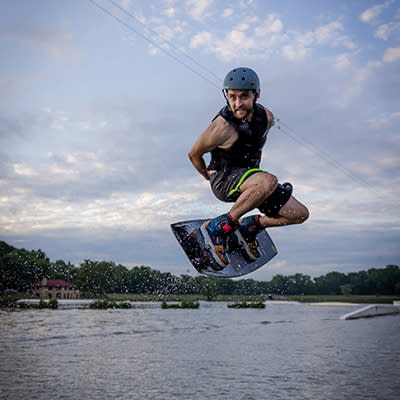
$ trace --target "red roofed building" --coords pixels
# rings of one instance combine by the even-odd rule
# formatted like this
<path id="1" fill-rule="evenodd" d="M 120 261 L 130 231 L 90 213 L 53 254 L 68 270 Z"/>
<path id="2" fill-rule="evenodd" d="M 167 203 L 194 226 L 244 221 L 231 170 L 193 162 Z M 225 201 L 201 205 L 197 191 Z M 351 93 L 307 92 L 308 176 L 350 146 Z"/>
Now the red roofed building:
<path id="1" fill-rule="evenodd" d="M 79 290 L 77 290 L 75 285 L 58 279 L 54 280 L 44 278 L 43 280 L 32 285 L 32 293 L 38 297 L 42 299 L 79 299 L 80 295 Z"/>

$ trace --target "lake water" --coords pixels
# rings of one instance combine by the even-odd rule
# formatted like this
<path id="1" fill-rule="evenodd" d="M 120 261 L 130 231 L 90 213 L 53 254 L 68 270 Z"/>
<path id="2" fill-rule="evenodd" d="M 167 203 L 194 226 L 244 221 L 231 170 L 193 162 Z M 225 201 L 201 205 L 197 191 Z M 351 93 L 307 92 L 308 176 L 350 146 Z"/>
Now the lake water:
<path id="1" fill-rule="evenodd" d="M 346 307 L 322 307 L 306 305 L 269 305 L 264 309 L 228 309 L 226 303 L 212 303 L 202 302 L 199 310 L 162 310 L 159 303 L 147 304 L 128 310 L 42 310 L 0 311 L 0 398 L 9 400 L 40 399 L 108 400 L 155 399 L 165 400 L 174 399 L 327 399 L 369 399 L 400 400 L 400 315 L 348 321 L 340 320 L 340 316 L 355 309 Z"/>

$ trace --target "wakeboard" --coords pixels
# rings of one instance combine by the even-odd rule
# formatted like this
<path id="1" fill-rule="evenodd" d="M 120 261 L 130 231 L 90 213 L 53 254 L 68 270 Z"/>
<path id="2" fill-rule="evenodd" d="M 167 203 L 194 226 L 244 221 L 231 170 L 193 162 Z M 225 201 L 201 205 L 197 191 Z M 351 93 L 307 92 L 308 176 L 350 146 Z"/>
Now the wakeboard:
<path id="1" fill-rule="evenodd" d="M 208 219 L 201 219 L 199 220 L 183 221 L 171 224 L 171 228 L 180 245 L 193 266 L 199 273 L 211 276 L 229 278 L 237 277 L 248 274 L 260 268 L 272 259 L 277 253 L 275 245 L 266 230 L 261 231 L 257 236 L 258 250 L 260 253 L 260 257 L 254 261 L 249 260 L 234 234 L 229 235 L 227 239 L 227 252 L 229 257 L 230 263 L 223 268 L 216 262 L 212 255 L 210 246 L 204 237 L 200 230 L 201 225 Z"/>

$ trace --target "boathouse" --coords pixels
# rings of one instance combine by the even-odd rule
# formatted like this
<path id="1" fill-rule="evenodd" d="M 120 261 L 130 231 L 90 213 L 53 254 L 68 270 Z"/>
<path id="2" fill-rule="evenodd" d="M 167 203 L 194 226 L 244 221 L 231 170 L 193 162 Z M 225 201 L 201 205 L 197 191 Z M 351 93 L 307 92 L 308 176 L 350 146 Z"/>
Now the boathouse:
<path id="1" fill-rule="evenodd" d="M 75 285 L 61 280 L 53 280 L 44 278 L 43 280 L 32 285 L 32 293 L 39 298 L 44 299 L 79 299 L 80 295 L 79 290 L 77 290 Z"/>

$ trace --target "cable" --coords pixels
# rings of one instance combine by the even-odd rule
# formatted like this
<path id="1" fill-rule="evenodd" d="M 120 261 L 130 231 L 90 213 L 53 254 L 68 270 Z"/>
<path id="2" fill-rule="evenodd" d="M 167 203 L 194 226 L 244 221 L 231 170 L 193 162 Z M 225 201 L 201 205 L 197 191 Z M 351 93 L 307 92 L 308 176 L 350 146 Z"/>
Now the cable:
<path id="1" fill-rule="evenodd" d="M 186 63 L 182 61 L 164 49 L 159 45 L 149 38 L 138 31 L 105 8 L 93 0 L 88 0 L 93 4 L 107 14 L 124 26 L 135 33 L 144 40 L 148 42 L 159 49 L 165 54 L 187 68 L 195 74 L 203 79 L 216 88 L 220 89 L 221 88 L 202 74 L 195 70 Z"/>
<path id="2" fill-rule="evenodd" d="M 219 83 L 223 80 L 216 75 L 210 70 L 203 65 L 195 59 L 182 50 L 178 48 L 175 44 L 170 41 L 166 39 L 156 31 L 146 24 L 141 21 L 134 15 L 119 5 L 113 0 L 107 0 L 123 12 L 130 17 L 147 29 L 152 33 L 160 38 L 164 42 L 171 46 L 173 48 L 179 53 L 186 57 L 198 66 L 215 78 Z"/>
<path id="3" fill-rule="evenodd" d="M 296 134 L 296 132 L 286 124 L 277 117 L 277 128 L 297 143 L 302 146 L 319 155 L 321 158 L 334 167 L 340 170 L 353 180 L 366 186 L 377 194 L 381 197 L 383 197 L 383 194 L 379 192 L 368 182 L 362 178 L 353 173 L 350 169 L 341 164 L 337 161 L 310 142 Z M 285 129 L 282 129 L 281 125 L 283 125 L 289 130 L 293 132 L 293 135 Z"/>
<path id="4" fill-rule="evenodd" d="M 292 129 L 278 118 L 276 127 L 301 146 L 319 155 L 321 158 L 334 167 L 341 170 L 352 179 L 371 188 L 379 195 L 380 195 L 367 181 L 356 175 L 349 169 L 338 162 L 310 142 L 301 137 Z M 178 58 L 163 48 L 153 40 L 141 33 L 94 0 L 88 0 L 105 13 L 149 43 L 160 50 L 165 54 L 188 69 L 195 74 L 216 88 L 220 89 L 221 87 L 183 61 Z M 136 16 L 126 10 L 112 0 L 107 0 L 113 5 L 147 29 L 153 34 L 159 37 L 162 41 L 170 46 L 176 51 L 185 57 L 219 81 L 221 80 L 215 74 L 171 42 L 164 38 L 157 32 L 147 25 L 139 20 Z M 285 126 L 288 129 L 282 129 L 281 124 Z M 292 135 L 289 131 L 293 131 Z"/>

